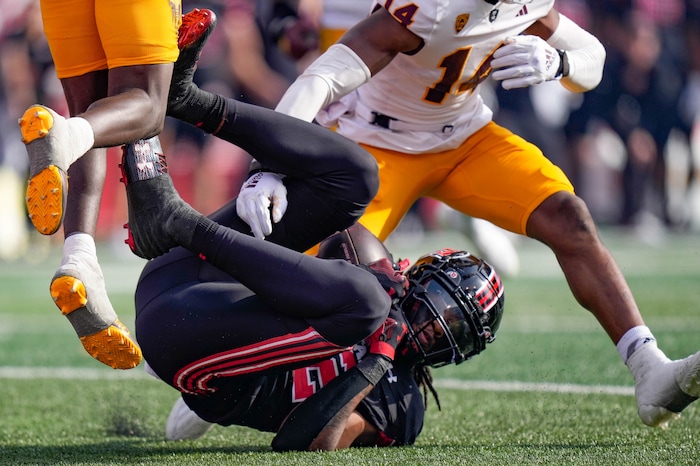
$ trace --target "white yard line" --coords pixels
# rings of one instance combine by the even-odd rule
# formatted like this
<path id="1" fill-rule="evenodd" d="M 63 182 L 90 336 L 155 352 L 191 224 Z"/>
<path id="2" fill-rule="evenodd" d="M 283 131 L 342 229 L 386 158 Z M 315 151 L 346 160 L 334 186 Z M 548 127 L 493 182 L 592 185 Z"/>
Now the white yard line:
<path id="1" fill-rule="evenodd" d="M 510 382 L 484 381 L 471 381 L 455 379 L 435 379 L 434 386 L 439 387 L 462 390 L 481 390 L 507 392 L 548 392 L 561 393 L 584 394 L 623 395 L 634 395 L 634 387 L 625 386 L 590 385 L 568 384 L 540 383 L 518 382 L 519 381 Z"/>
<path id="2" fill-rule="evenodd" d="M 622 386 L 590 385 L 515 382 L 479 381 L 470 381 L 455 379 L 436 379 L 434 385 L 438 387 L 461 390 L 481 390 L 505 392 L 545 392 L 583 394 L 621 395 L 634 395 L 634 387 Z M 97 369 L 65 367 L 61 368 L 39 367 L 6 367 L 0 367 L 0 379 L 53 379 L 86 380 L 142 379 L 153 379 L 141 369 L 125 371 L 113 371 Z"/>
<path id="3" fill-rule="evenodd" d="M 153 378 L 146 373 L 142 368 L 126 371 L 118 370 L 64 367 L 22 367 L 0 366 L 0 379 L 57 379 L 80 380 L 103 380 L 126 379 L 142 379 Z"/>

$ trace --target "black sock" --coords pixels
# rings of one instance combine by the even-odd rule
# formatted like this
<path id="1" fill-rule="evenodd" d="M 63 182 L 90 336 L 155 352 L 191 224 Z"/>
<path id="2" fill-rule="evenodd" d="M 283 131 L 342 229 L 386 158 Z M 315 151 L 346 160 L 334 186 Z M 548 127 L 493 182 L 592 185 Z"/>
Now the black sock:
<path id="1" fill-rule="evenodd" d="M 190 84 L 187 88 L 187 92 L 175 102 L 171 101 L 168 105 L 168 115 L 200 128 L 204 131 L 210 134 L 215 134 L 225 123 L 228 110 L 227 100 L 222 96 L 207 92 L 200 89 L 195 84 Z"/>

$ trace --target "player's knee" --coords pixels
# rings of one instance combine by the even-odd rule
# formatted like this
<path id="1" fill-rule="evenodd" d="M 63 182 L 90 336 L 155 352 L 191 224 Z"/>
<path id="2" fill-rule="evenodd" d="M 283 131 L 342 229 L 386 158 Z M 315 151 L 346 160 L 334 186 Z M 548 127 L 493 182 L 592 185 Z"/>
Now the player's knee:
<path id="1" fill-rule="evenodd" d="M 570 192 L 559 192 L 545 200 L 532 214 L 528 223 L 528 236 L 540 240 L 554 248 L 566 248 L 570 246 L 579 246 L 597 238 L 597 233 L 594 221 L 584 201 Z"/>
<path id="2" fill-rule="evenodd" d="M 349 280 L 349 284 L 353 300 L 353 310 L 348 314 L 353 320 L 353 335 L 346 344 L 353 344 L 362 339 L 367 337 L 379 327 L 387 318 L 391 303 L 389 296 L 373 275 L 359 268 L 355 268 L 358 273 L 353 273 Z"/>
<path id="3" fill-rule="evenodd" d="M 345 189 L 346 195 L 356 203 L 366 205 L 376 196 L 379 188 L 379 177 L 378 166 L 376 161 L 371 154 L 358 145 L 352 142 L 347 155 L 343 159 L 345 166 L 342 171 L 344 174 L 343 179 L 347 180 Z"/>

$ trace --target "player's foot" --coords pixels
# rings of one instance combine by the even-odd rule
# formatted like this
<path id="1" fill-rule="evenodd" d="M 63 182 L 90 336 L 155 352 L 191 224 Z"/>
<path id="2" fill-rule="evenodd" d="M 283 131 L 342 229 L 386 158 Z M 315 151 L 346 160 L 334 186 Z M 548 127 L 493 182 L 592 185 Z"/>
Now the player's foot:
<path id="1" fill-rule="evenodd" d="M 166 440 L 192 440 L 200 438 L 208 432 L 214 425 L 214 424 L 202 419 L 188 407 L 181 396 L 175 403 L 169 415 L 166 425 Z"/>
<path id="2" fill-rule="evenodd" d="M 192 232 L 181 231 L 180 220 L 184 217 L 194 217 L 200 215 L 181 199 L 174 187 L 171 179 L 167 172 L 167 165 L 157 136 L 147 140 L 142 140 L 123 146 L 122 162 L 120 166 L 123 174 L 122 180 L 126 185 L 129 214 L 129 223 L 125 226 L 129 231 L 129 237 L 126 242 L 134 253 L 142 258 L 151 259 L 163 254 L 178 245 L 177 239 L 182 237 L 191 238 Z"/>
<path id="3" fill-rule="evenodd" d="M 206 9 L 195 9 L 183 16 L 182 24 L 179 29 L 178 46 L 180 50 L 179 56 L 174 66 L 170 89 L 168 108 L 168 113 L 173 116 L 177 116 L 177 111 L 182 109 L 182 104 L 186 99 L 193 86 L 193 78 L 201 52 L 216 24 L 217 18 L 213 11 Z"/>
<path id="4" fill-rule="evenodd" d="M 67 126 L 65 119 L 49 108 L 39 105 L 34 105 L 27 109 L 19 121 L 20 130 L 29 156 L 30 168 L 29 180 L 26 192 L 26 205 L 30 219 L 38 232 L 45 235 L 50 235 L 56 232 L 61 225 L 64 214 L 68 185 L 67 178 L 68 162 L 70 150 Z"/>
<path id="5" fill-rule="evenodd" d="M 646 425 L 666 429 L 670 421 L 679 418 L 681 411 L 700 396 L 700 352 L 681 360 L 671 361 L 653 344 L 646 344 L 633 353 L 627 363 L 636 381 L 635 393 L 638 405 L 638 413 L 641 419 Z"/>
<path id="6" fill-rule="evenodd" d="M 138 365 L 142 358 L 141 350 L 127 328 L 119 321 L 107 295 L 103 275 L 96 257 L 86 254 L 76 254 L 65 258 L 54 276 L 50 287 L 51 295 L 57 305 L 73 326 L 85 350 L 95 359 L 115 369 L 129 369 Z"/>

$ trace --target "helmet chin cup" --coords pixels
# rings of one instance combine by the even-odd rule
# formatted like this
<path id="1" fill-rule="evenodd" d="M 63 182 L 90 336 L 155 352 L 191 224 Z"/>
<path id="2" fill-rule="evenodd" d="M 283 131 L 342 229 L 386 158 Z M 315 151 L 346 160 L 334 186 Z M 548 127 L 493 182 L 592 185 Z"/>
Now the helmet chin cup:
<path id="1" fill-rule="evenodd" d="M 399 304 L 408 324 L 409 330 L 406 347 L 416 352 L 417 363 L 437 367 L 453 363 L 458 364 L 480 353 L 493 341 L 502 317 L 505 301 L 502 282 L 498 274 L 489 264 L 465 251 L 443 249 L 421 257 L 405 272 L 410 284 L 409 290 Z"/>

